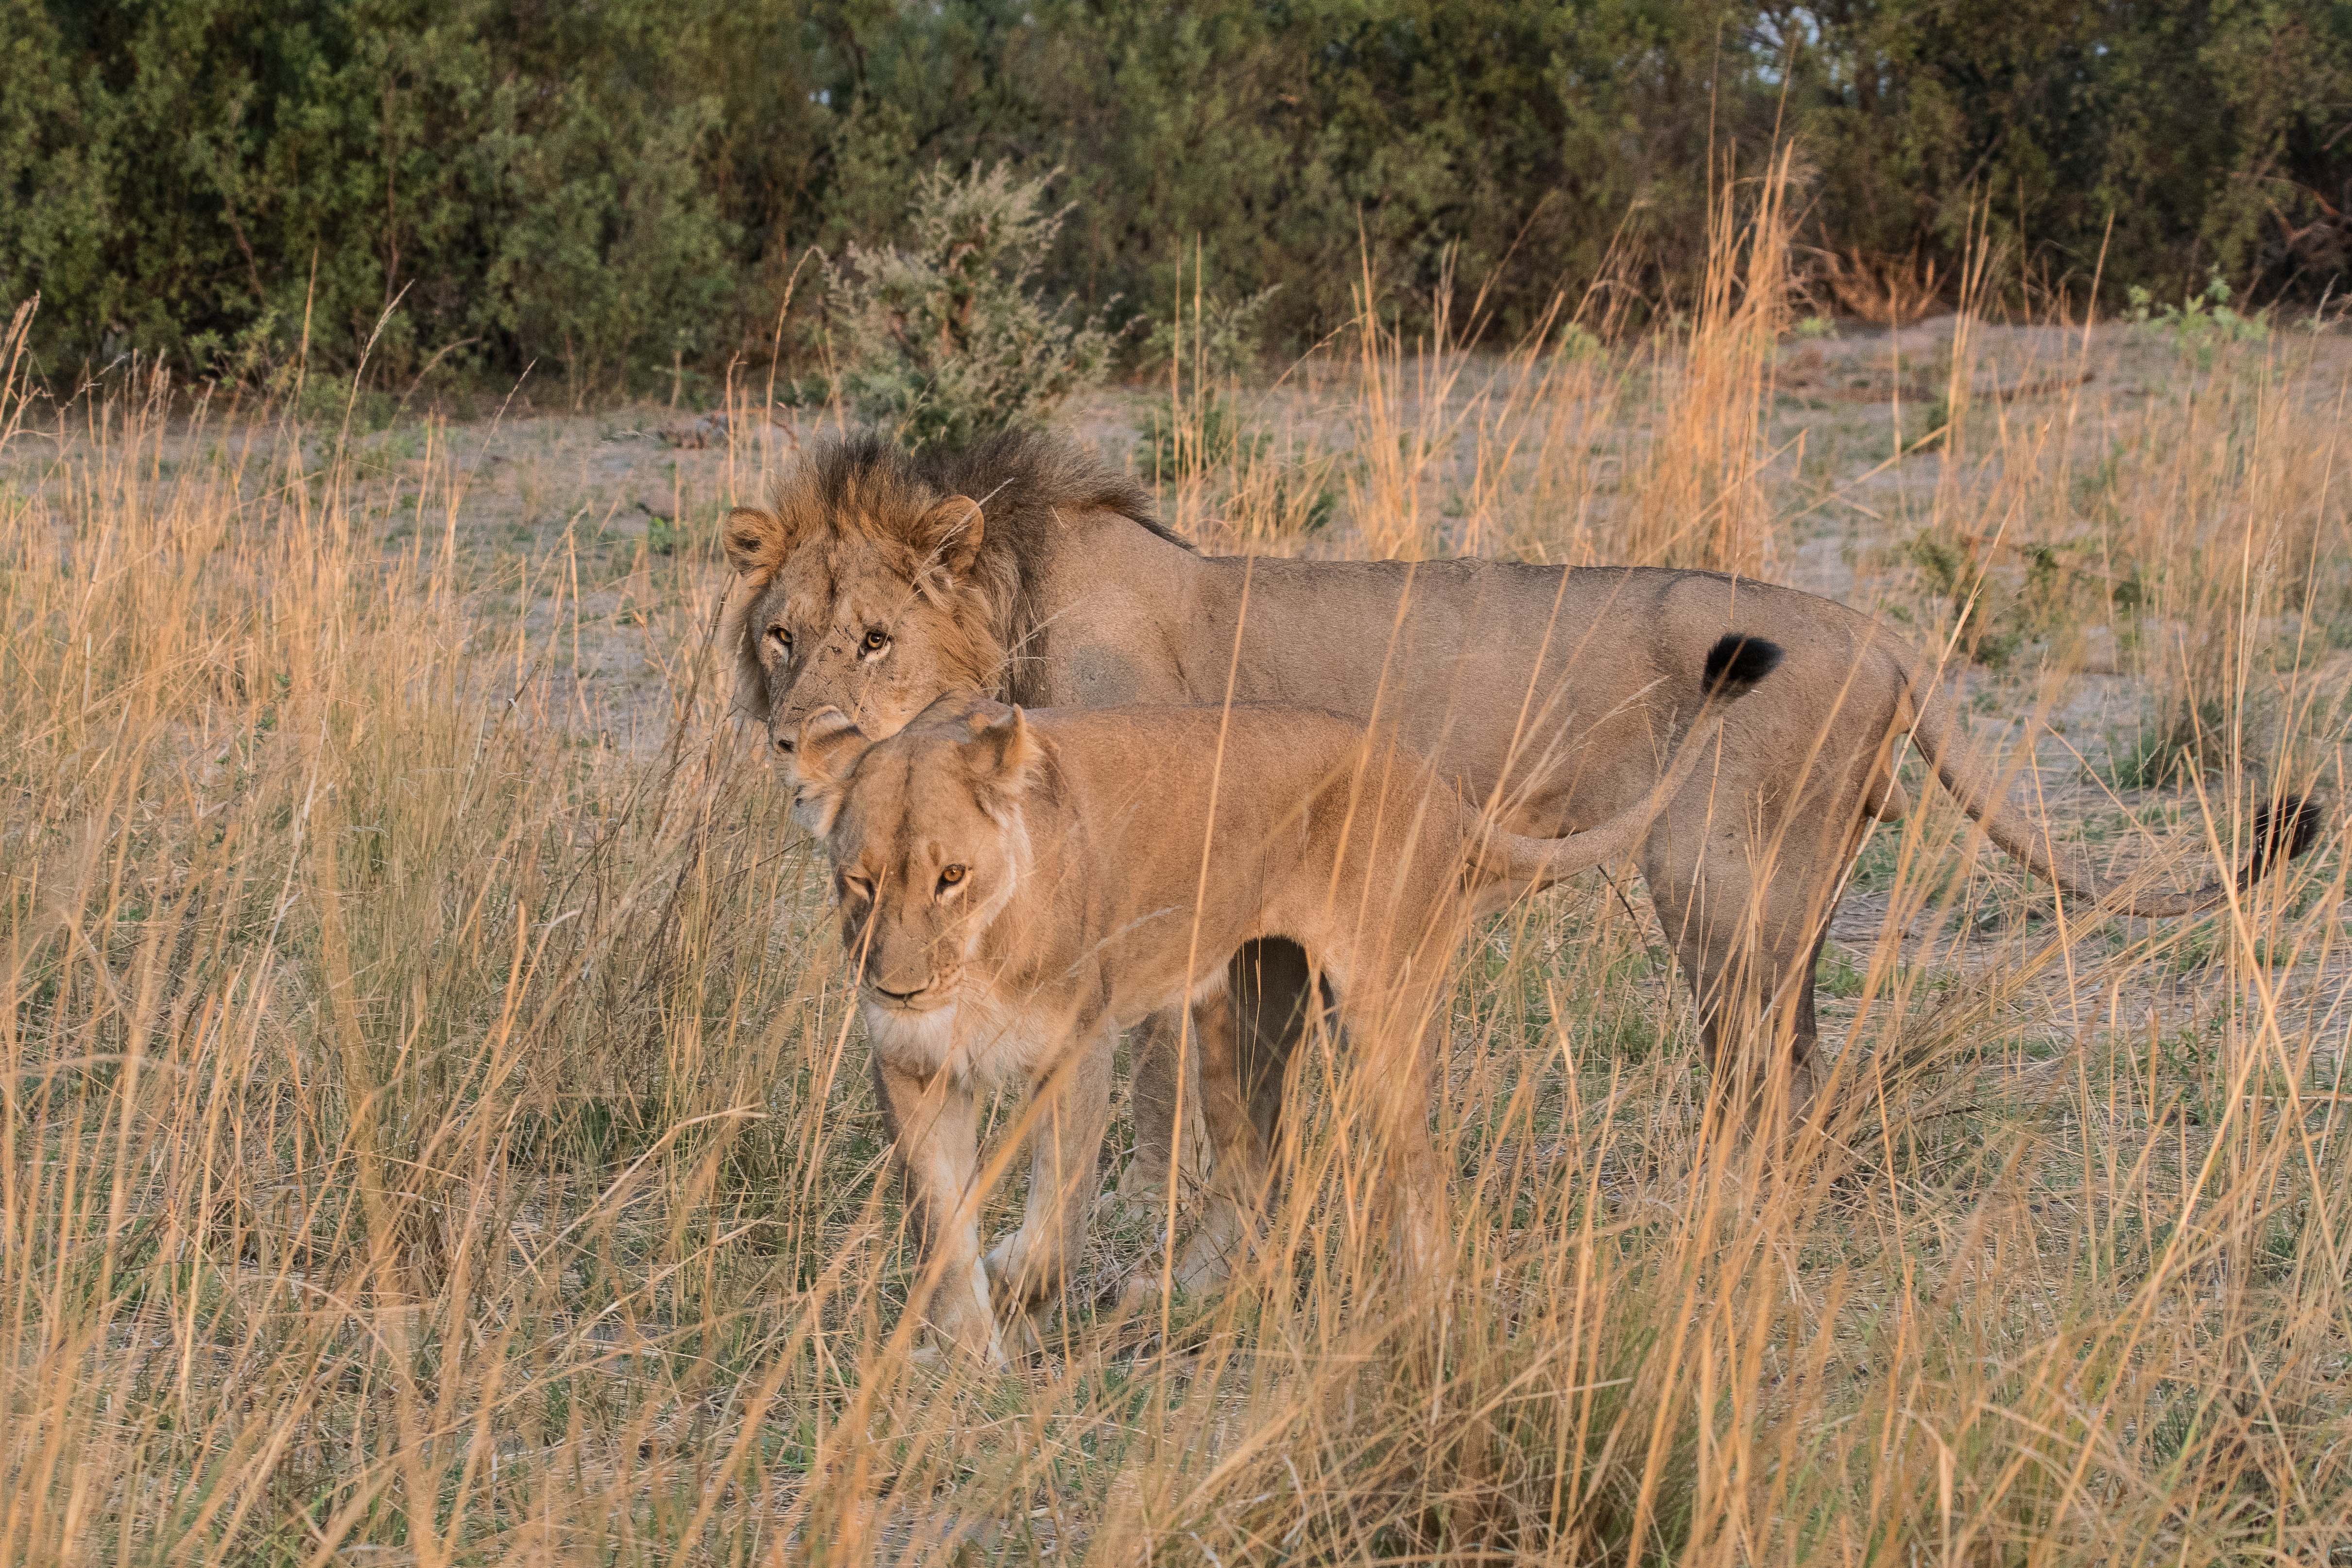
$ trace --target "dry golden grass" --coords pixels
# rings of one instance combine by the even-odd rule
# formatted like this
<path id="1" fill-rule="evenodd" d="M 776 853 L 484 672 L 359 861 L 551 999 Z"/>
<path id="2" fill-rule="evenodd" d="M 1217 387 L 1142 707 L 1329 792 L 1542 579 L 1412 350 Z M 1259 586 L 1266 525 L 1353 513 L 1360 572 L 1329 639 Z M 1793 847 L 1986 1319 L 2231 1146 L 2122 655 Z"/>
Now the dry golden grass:
<path id="1" fill-rule="evenodd" d="M 1438 1118 L 1457 1246 L 1441 1301 L 1394 1289 L 1326 1052 L 1310 1050 L 1271 1257 L 1220 1298 L 1123 1321 L 1087 1299 L 1044 1325 L 1044 1351 L 1008 1376 L 912 1366 L 899 1309 L 910 1266 L 815 865 L 713 684 L 714 511 L 790 458 L 758 389 L 736 396 L 729 444 L 668 474 L 674 534 L 618 543 L 558 482 L 604 449 L 587 440 L 492 467 L 513 432 L 426 422 L 371 437 L 174 401 L 160 380 L 110 387 L 23 417 L 15 380 L 0 422 L 0 633 L 7 1001 L 0 1071 L 0 1562 L 44 1563 L 857 1562 L 893 1560 L 2011 1563 L 2352 1561 L 2352 1205 L 2343 838 L 2210 920 L 2126 927 L 2054 904 L 1972 844 L 1938 796 L 1865 848 L 1823 968 L 1839 1115 L 1773 1161 L 1721 1125 L 1650 919 L 1594 885 L 1523 907 L 1465 955 Z M 1889 414 L 1771 399 L 1779 342 L 1734 292 L 1702 313 L 1700 350 L 1606 351 L 1563 329 L 1494 358 L 1367 329 L 1251 409 L 1266 444 L 1195 442 L 1163 493 L 1183 527 L 1262 550 L 1605 558 L 1658 533 L 1696 494 L 1710 550 L 1832 580 L 1958 652 L 1990 741 L 2022 714 L 2056 713 L 2032 780 L 2065 830 L 2183 874 L 2234 857 L 2242 806 L 2270 778 L 2336 788 L 2348 714 L 2341 356 L 2284 335 L 2189 374 L 2161 341 L 2123 343 L 2150 373 L 1970 403 L 1966 441 L 1928 452 Z M 2120 341 L 2068 336 L 2021 371 L 1987 331 L 1948 347 L 1948 384 L 2011 391 Z M 2074 701 L 2089 682 L 2151 716 L 2109 756 Z M 1084 1283 L 1108 1287 L 1149 1241 L 1110 1231 Z M 484 518 L 551 515 L 514 550 Z M 1670 459 L 1697 430 L 1707 459 L 1687 479 Z"/>

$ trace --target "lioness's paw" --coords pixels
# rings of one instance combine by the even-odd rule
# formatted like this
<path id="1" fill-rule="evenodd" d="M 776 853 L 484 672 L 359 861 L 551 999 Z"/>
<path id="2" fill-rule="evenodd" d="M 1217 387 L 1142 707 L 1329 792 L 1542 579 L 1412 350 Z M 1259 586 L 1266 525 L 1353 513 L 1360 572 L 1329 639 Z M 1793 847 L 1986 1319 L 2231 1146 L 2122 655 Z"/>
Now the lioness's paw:
<path id="1" fill-rule="evenodd" d="M 1002 1337 L 993 1331 L 984 1340 L 974 1338 L 970 1343 L 928 1335 L 908 1352 L 908 1360 L 909 1366 L 935 1374 L 953 1364 L 979 1365 L 991 1370 L 1003 1370 L 1011 1364 Z"/>
<path id="2" fill-rule="evenodd" d="M 1173 1300 L 1180 1302 L 1213 1295 L 1226 1284 L 1232 1272 L 1221 1257 L 1195 1258 L 1188 1247 L 1186 1256 L 1168 1277 L 1168 1288 Z M 1128 1313 L 1156 1309 L 1161 1297 L 1162 1275 L 1158 1262 L 1139 1266 L 1123 1279 L 1117 1295 L 1118 1310 Z"/>
<path id="3" fill-rule="evenodd" d="M 1045 1298 L 1060 1283 L 1062 1273 L 1060 1260 L 1043 1248 L 1028 1242 L 1017 1234 L 991 1249 L 982 1261 L 992 1291 L 1007 1306 L 1018 1306 Z"/>
<path id="4" fill-rule="evenodd" d="M 1197 1297 L 1219 1290 L 1231 1278 L 1234 1249 L 1218 1238 L 1197 1233 L 1187 1247 L 1174 1272 L 1174 1284 L 1181 1292 Z"/>
<path id="5" fill-rule="evenodd" d="M 1016 1309 L 1003 1326 L 1002 1338 L 1006 1346 L 1015 1357 L 1025 1363 L 1044 1357 L 1047 1350 L 1046 1340 L 1035 1316 L 1027 1310 Z"/>
<path id="6" fill-rule="evenodd" d="M 1122 1279 L 1117 1294 L 1117 1310 L 1123 1313 L 1138 1312 L 1156 1305 L 1160 1295 L 1160 1275 L 1157 1266 L 1137 1268 Z"/>
<path id="7" fill-rule="evenodd" d="M 1167 1217 L 1167 1175 L 1164 1162 L 1156 1164 L 1139 1160 L 1129 1163 L 1113 1187 L 1097 1201 L 1097 1215 L 1121 1224 L 1163 1225 Z"/>

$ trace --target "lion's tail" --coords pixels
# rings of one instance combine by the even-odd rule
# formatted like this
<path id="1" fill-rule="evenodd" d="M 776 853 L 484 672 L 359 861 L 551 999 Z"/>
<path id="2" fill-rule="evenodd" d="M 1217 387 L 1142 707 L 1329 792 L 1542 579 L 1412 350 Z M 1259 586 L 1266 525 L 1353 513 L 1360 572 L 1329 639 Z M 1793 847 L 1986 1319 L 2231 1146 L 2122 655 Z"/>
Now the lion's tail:
<path id="1" fill-rule="evenodd" d="M 1906 649 L 1891 648 L 1882 640 L 1875 650 L 1894 661 L 1903 693 L 1896 730 L 1906 731 L 1948 791 L 1996 846 L 2068 895 L 2102 906 L 2108 911 L 2152 919 L 2193 914 L 2216 907 L 2226 900 L 2233 884 L 2218 879 L 2184 893 L 2147 893 L 2105 885 L 2079 851 L 2054 853 L 2046 823 L 2032 820 L 2007 801 L 1998 773 L 1975 754 L 1957 723 L 1932 670 Z M 2285 796 L 2260 807 L 2253 821 L 2253 847 L 2234 884 L 2239 889 L 2251 887 L 2275 868 L 2306 852 L 2316 840 L 2320 815 L 2314 802 L 2300 796 Z"/>
<path id="2" fill-rule="evenodd" d="M 1551 839 L 1495 832 L 1483 835 L 1473 847 L 1470 864 L 1472 879 L 1489 894 L 1507 898 L 1542 889 L 1630 854 L 1647 836 L 1655 818 L 1689 781 L 1709 752 L 1727 704 L 1746 695 L 1776 668 L 1783 657 L 1779 646 L 1748 634 L 1733 633 L 1721 637 L 1706 656 L 1704 672 L 1705 704 L 1685 736 L 1673 764 L 1642 801 L 1587 830 Z"/>

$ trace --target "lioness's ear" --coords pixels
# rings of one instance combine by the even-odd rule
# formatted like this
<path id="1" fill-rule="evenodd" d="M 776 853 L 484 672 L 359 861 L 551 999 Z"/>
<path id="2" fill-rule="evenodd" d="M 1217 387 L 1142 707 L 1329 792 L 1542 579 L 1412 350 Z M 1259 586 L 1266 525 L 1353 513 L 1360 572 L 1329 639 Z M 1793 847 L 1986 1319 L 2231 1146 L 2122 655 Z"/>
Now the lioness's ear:
<path id="1" fill-rule="evenodd" d="M 979 504 L 968 497 L 956 495 L 936 503 L 924 513 L 918 525 L 918 542 L 927 555 L 938 562 L 950 576 L 960 577 L 968 573 L 976 560 L 983 533 L 983 519 Z"/>
<path id="2" fill-rule="evenodd" d="M 724 546 L 730 567 L 740 575 L 749 575 L 756 572 L 772 571 L 781 564 L 789 552 L 789 537 L 782 519 L 769 512 L 751 508 L 736 508 L 728 514 L 723 530 Z"/>
<path id="3" fill-rule="evenodd" d="M 791 815 L 801 826 L 820 839 L 828 837 L 842 803 L 847 776 L 872 742 L 839 709 L 828 705 L 811 713 L 803 720 L 795 743 L 794 770 L 798 779 Z"/>
<path id="4" fill-rule="evenodd" d="M 960 688 L 947 692 L 933 700 L 906 727 L 909 730 L 957 724 L 963 724 L 972 735 L 987 725 L 1009 715 L 1011 707 L 974 689 Z"/>
<path id="5" fill-rule="evenodd" d="M 801 779 L 808 784 L 830 784 L 845 778 L 873 742 L 838 707 L 827 706 L 811 712 L 802 721 L 796 742 L 793 764 Z"/>
<path id="6" fill-rule="evenodd" d="M 1018 793 L 1043 751 L 1021 708 L 1014 705 L 1007 715 L 977 730 L 967 750 L 976 776 L 1009 795 Z"/>

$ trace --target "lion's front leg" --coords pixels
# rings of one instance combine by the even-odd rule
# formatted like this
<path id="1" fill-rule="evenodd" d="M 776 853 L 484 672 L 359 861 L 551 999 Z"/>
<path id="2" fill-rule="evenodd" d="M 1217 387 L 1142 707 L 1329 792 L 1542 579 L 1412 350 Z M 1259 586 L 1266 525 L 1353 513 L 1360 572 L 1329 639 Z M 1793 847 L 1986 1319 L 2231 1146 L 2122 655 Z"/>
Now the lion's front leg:
<path id="1" fill-rule="evenodd" d="M 1022 1226 L 989 1253 L 986 1263 L 989 1279 L 1014 1305 L 1025 1305 L 1062 1288 L 1084 1244 L 1087 1227 L 1099 1188 L 1099 1156 L 1108 1124 L 1112 1056 L 1117 1034 L 1104 1019 L 1089 1019 L 1071 1034 L 1069 1044 L 1054 1057 L 1037 1084 L 1028 1116 L 1031 1161 L 1031 1181 Z"/>
<path id="2" fill-rule="evenodd" d="M 949 1343 L 994 1366 L 1006 1363 L 979 1249 L 977 1110 L 971 1091 L 942 1070 L 927 1078 L 898 1070 L 877 1055 L 874 1065 L 877 1089 L 891 1126 L 921 1263 L 910 1307 L 922 1311 L 933 1331 Z"/>

